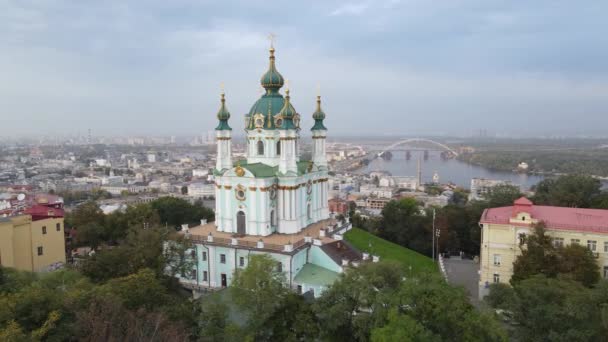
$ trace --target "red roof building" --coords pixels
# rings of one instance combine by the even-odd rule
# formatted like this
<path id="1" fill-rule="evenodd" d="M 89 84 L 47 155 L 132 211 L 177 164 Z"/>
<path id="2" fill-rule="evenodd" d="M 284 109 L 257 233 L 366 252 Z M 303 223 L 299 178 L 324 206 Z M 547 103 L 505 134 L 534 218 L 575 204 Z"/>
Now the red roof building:
<path id="1" fill-rule="evenodd" d="M 531 201 L 523 197 L 514 202 L 513 206 L 493 208 L 486 209 L 482 215 L 479 223 L 508 224 L 516 226 L 529 226 L 540 221 L 544 222 L 548 229 L 554 229 L 569 230 L 585 232 L 604 233 L 608 234 L 608 210 L 596 209 L 576 208 L 534 205 Z M 520 218 L 528 218 L 526 221 Z"/>

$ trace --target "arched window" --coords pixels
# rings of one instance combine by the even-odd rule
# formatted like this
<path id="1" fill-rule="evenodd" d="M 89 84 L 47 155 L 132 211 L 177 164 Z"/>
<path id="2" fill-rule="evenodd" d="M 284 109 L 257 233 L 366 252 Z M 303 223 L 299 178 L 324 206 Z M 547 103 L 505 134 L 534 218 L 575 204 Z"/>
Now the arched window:
<path id="1" fill-rule="evenodd" d="M 264 144 L 260 139 L 257 143 L 257 149 L 258 155 L 264 155 Z"/>
<path id="2" fill-rule="evenodd" d="M 279 155 L 281 154 L 281 145 L 279 140 L 276 145 L 276 154 Z"/>
<path id="3" fill-rule="evenodd" d="M 275 211 L 273 210 L 271 210 L 270 217 L 270 221 L 272 226 L 276 226 L 276 218 Z"/>
<path id="4" fill-rule="evenodd" d="M 310 219 L 311 219 L 311 205 L 312 204 L 308 203 L 307 208 L 307 218 Z"/>

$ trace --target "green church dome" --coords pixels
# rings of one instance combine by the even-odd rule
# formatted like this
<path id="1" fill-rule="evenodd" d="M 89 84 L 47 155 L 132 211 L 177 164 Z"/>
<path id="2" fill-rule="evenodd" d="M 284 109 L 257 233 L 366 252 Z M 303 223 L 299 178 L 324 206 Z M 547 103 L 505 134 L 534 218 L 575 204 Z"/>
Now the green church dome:
<path id="1" fill-rule="evenodd" d="M 231 128 L 228 124 L 228 119 L 230 118 L 230 114 L 226 107 L 225 102 L 225 95 L 222 91 L 221 98 L 221 106 L 219 110 L 218 109 L 217 117 L 219 121 L 219 123 L 217 127 L 216 126 L 216 130 L 231 130 Z"/>
<path id="2" fill-rule="evenodd" d="M 297 129 L 297 125 L 294 124 L 294 120 L 298 115 L 295 109 L 290 102 L 289 88 L 287 89 L 284 103 L 283 107 L 280 111 L 278 117 L 281 121 L 280 120 L 281 125 L 276 128 L 285 129 Z"/>
<path id="3" fill-rule="evenodd" d="M 247 115 L 249 121 L 246 129 L 253 129 L 258 128 L 271 129 L 275 128 L 274 116 L 280 112 L 284 105 L 285 99 L 279 92 L 268 92 L 261 96 L 254 104 Z M 255 118 L 260 116 L 257 114 L 261 114 L 263 121 L 262 128 L 260 125 L 256 125 Z"/>
<path id="4" fill-rule="evenodd" d="M 323 120 L 324 120 L 326 116 L 322 109 L 321 108 L 321 97 L 319 94 L 317 97 L 317 107 L 315 111 L 312 116 L 315 121 L 315 123 L 311 129 L 312 130 L 327 130 L 327 129 L 324 125 Z"/>
<path id="5" fill-rule="evenodd" d="M 284 84 L 284 79 L 282 75 L 277 71 L 275 64 L 275 58 L 274 54 L 275 50 L 272 46 L 269 51 L 270 51 L 269 64 L 269 68 L 267 72 L 262 76 L 261 80 L 261 84 L 266 90 L 272 89 L 277 90 L 281 88 Z"/>

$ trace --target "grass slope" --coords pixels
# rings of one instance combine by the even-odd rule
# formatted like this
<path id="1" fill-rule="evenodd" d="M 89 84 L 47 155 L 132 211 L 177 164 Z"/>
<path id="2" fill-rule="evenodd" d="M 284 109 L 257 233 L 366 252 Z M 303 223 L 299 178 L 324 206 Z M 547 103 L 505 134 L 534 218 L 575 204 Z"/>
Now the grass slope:
<path id="1" fill-rule="evenodd" d="M 413 275 L 423 272 L 437 272 L 438 270 L 432 259 L 419 253 L 406 248 L 378 237 L 363 230 L 358 228 L 354 228 L 345 234 L 345 239 L 356 248 L 363 252 L 367 252 L 374 255 L 378 255 L 381 260 L 392 260 L 401 263 L 408 271 L 410 267 Z"/>

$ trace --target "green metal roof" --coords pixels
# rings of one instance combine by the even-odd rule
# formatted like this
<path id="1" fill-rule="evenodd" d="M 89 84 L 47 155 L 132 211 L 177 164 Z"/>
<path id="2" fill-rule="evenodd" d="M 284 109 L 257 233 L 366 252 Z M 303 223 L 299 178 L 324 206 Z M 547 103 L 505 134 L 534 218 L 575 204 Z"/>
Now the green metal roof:
<path id="1" fill-rule="evenodd" d="M 274 48 L 271 47 L 269 51 L 270 51 L 269 64 L 269 68 L 267 72 L 262 76 L 261 81 L 262 86 L 267 89 L 277 89 L 281 88 L 284 84 L 284 79 L 282 75 L 277 71 L 275 64 Z"/>
<path id="2" fill-rule="evenodd" d="M 241 163 L 241 167 L 251 172 L 256 178 L 275 177 L 278 171 L 278 166 L 273 167 L 262 163 L 258 163 L 246 164 Z"/>
<path id="3" fill-rule="evenodd" d="M 225 102 L 225 95 L 222 91 L 221 98 L 221 106 L 219 110 L 218 109 L 217 117 L 219 121 L 219 123 L 217 127 L 216 126 L 216 130 L 232 130 L 230 126 L 228 124 L 228 119 L 230 118 L 230 114 L 226 107 Z"/>
<path id="4" fill-rule="evenodd" d="M 275 129 L 274 116 L 280 112 L 284 105 L 285 101 L 284 97 L 276 90 L 269 90 L 256 101 L 248 113 L 249 121 L 246 129 L 255 129 L 254 115 L 258 113 L 264 115 L 264 122 L 263 129 Z"/>
<path id="5" fill-rule="evenodd" d="M 243 168 L 249 171 L 257 178 L 275 177 L 278 176 L 279 169 L 278 166 L 270 166 L 266 164 L 258 162 L 259 163 L 252 163 L 248 164 L 245 160 L 239 160 L 234 164 L 235 166 L 239 165 Z M 298 161 L 297 164 L 298 176 L 303 175 L 310 172 L 308 170 L 311 164 L 311 161 Z"/>
<path id="6" fill-rule="evenodd" d="M 314 113 L 313 114 L 313 118 L 315 122 L 311 130 L 326 130 L 328 129 L 324 126 L 323 121 L 324 120 L 326 116 L 322 109 L 321 108 L 321 100 L 320 96 L 317 96 L 317 107 Z"/>
<path id="7" fill-rule="evenodd" d="M 310 263 L 306 263 L 294 278 L 294 282 L 300 284 L 304 284 L 322 286 L 328 286 L 333 284 L 339 277 L 339 273 L 332 271 L 320 266 Z"/>

